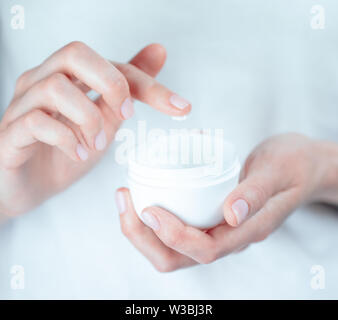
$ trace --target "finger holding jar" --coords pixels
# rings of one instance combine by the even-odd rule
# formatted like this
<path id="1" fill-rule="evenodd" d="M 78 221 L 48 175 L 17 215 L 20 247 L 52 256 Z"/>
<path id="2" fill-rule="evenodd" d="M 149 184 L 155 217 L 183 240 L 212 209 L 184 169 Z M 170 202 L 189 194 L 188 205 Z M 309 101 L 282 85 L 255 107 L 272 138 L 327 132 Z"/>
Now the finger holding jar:
<path id="1" fill-rule="evenodd" d="M 338 144 L 321 141 L 316 141 L 298 134 L 287 134 L 270 138 L 258 146 L 248 158 L 241 172 L 240 183 L 225 199 L 223 209 L 225 219 L 224 223 L 205 231 L 193 227 L 178 219 L 176 215 L 160 207 L 156 206 L 145 208 L 140 215 L 141 219 L 146 226 L 150 228 L 157 237 L 159 242 L 163 244 L 168 248 L 197 263 L 210 263 L 231 253 L 237 252 L 251 244 L 264 240 L 299 206 L 306 203 L 317 201 L 322 201 L 338 205 Z M 171 270 L 180 268 L 176 258 L 172 260 Z M 147 240 L 141 236 L 140 246 L 143 247 Z M 151 242 L 156 243 L 153 237 Z M 155 250 L 151 254 L 156 255 Z"/>

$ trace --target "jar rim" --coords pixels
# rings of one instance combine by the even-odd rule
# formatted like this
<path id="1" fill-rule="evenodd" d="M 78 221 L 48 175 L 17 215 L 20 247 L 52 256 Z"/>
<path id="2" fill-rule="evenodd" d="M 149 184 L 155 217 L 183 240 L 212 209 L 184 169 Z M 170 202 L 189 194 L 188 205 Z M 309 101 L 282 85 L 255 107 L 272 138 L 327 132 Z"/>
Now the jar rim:
<path id="1" fill-rule="evenodd" d="M 215 163 L 210 163 L 188 167 L 169 167 L 153 166 L 148 163 L 140 163 L 135 159 L 138 157 L 128 159 L 128 171 L 129 179 L 141 184 L 145 185 L 161 187 L 174 186 L 178 187 L 183 186 L 207 186 L 217 184 L 223 182 L 232 178 L 238 174 L 240 169 L 240 165 L 238 157 L 233 144 L 223 139 L 222 138 L 223 154 L 225 153 L 227 157 L 223 157 L 222 161 L 216 164 Z M 141 146 L 136 146 L 134 156 L 138 151 Z M 212 137 L 213 141 L 220 138 Z"/>

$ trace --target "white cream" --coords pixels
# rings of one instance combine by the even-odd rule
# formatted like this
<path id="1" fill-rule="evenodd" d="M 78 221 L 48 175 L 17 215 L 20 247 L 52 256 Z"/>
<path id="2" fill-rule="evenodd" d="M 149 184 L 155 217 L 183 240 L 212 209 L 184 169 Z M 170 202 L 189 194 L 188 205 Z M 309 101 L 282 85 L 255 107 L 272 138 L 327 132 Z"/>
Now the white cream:
<path id="1" fill-rule="evenodd" d="M 129 186 L 137 213 L 140 214 L 144 208 L 151 206 L 159 206 L 172 212 L 187 224 L 200 228 L 210 228 L 224 221 L 222 207 L 225 197 L 234 189 L 238 182 L 240 167 L 239 161 L 232 143 L 224 142 L 222 138 L 194 132 L 182 135 L 172 135 L 138 147 L 129 162 L 128 178 Z"/>

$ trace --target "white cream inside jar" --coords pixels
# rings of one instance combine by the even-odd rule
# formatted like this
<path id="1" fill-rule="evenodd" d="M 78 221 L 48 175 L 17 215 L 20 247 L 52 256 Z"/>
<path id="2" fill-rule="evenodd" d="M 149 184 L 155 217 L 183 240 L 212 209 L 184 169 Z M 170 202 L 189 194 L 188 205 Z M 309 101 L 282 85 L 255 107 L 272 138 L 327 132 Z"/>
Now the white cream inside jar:
<path id="1" fill-rule="evenodd" d="M 129 160 L 128 173 L 128 183 L 136 211 L 140 215 L 143 209 L 150 206 L 159 206 L 173 213 L 185 223 L 192 226 L 203 229 L 214 227 L 224 220 L 222 207 L 225 197 L 237 186 L 240 169 L 240 164 L 234 146 L 219 136 L 206 135 L 200 132 L 191 132 L 187 133 L 173 134 L 146 143 L 137 147 L 132 154 Z"/>

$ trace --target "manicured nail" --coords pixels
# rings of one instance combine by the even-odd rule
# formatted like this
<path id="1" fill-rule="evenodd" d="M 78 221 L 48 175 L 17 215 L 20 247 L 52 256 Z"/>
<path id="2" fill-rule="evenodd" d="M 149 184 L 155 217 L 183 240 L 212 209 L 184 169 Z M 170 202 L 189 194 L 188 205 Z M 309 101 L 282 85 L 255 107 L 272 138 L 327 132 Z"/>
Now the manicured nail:
<path id="1" fill-rule="evenodd" d="M 126 205 L 123 193 L 124 192 L 118 191 L 116 193 L 116 203 L 119 214 L 123 214 L 126 210 Z"/>
<path id="2" fill-rule="evenodd" d="M 184 109 L 188 106 L 190 105 L 189 101 L 175 94 L 171 96 L 169 100 L 172 105 L 179 109 Z"/>
<path id="3" fill-rule="evenodd" d="M 77 153 L 81 160 L 85 161 L 87 160 L 89 155 L 88 154 L 87 150 L 80 144 L 78 144 L 76 150 Z"/>
<path id="4" fill-rule="evenodd" d="M 249 209 L 247 202 L 245 200 L 239 199 L 240 200 L 236 200 L 232 205 L 232 210 L 234 213 L 236 217 L 237 223 L 238 225 L 242 223 L 248 215 Z"/>
<path id="5" fill-rule="evenodd" d="M 129 98 L 127 98 L 123 103 L 121 107 L 121 113 L 124 118 L 124 119 L 128 119 L 132 117 L 134 113 L 134 108 L 132 100 Z"/>
<path id="6" fill-rule="evenodd" d="M 106 135 L 103 129 L 102 129 L 96 137 L 95 140 L 95 147 L 98 151 L 102 150 L 106 147 L 107 141 Z"/>
<path id="7" fill-rule="evenodd" d="M 156 231 L 157 230 L 159 230 L 160 226 L 158 219 L 151 213 L 147 211 L 143 211 L 141 215 L 142 221 L 149 227 Z"/>

